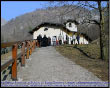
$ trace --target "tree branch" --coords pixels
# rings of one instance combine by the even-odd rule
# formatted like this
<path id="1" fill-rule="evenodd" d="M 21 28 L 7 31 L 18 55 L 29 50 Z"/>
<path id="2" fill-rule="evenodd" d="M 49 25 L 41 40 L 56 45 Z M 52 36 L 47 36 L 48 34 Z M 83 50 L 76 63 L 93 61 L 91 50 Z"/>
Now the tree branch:
<path id="1" fill-rule="evenodd" d="M 88 24 L 97 24 L 99 27 L 100 24 L 101 23 L 96 20 L 92 20 L 88 19 L 86 20 L 82 20 L 84 21 L 80 24 L 90 23 Z"/>

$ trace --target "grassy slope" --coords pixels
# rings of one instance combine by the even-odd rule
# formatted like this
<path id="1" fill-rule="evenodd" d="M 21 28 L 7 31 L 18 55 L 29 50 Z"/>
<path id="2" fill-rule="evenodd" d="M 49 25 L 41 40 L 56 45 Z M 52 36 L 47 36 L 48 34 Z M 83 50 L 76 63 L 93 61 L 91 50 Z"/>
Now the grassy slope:
<path id="1" fill-rule="evenodd" d="M 90 48 L 85 47 L 88 45 L 82 45 L 80 46 L 80 45 L 77 47 L 83 47 L 83 49 L 86 48 L 87 48 L 87 50 L 85 49 L 86 53 L 88 51 L 89 52 L 90 51 L 91 52 L 92 50 L 93 54 L 89 54 L 95 57 L 96 55 L 96 59 L 93 59 L 89 58 L 86 56 L 81 52 L 77 49 L 72 47 L 74 47 L 74 45 L 61 45 L 63 46 L 58 46 L 57 45 L 56 50 L 66 57 L 67 57 L 71 60 L 83 67 L 87 69 L 93 73 L 95 74 L 93 75 L 97 75 L 96 76 L 104 81 L 108 81 L 108 62 L 106 61 L 102 61 L 101 59 L 97 59 L 99 58 L 99 54 L 97 53 L 99 53 L 97 47 L 98 49 L 97 45 L 92 45 L 88 46 L 90 45 L 87 46 Z"/>
<path id="2" fill-rule="evenodd" d="M 100 57 L 100 46 L 96 44 L 91 44 L 87 45 L 77 45 L 77 49 L 78 48 L 88 55 L 90 58 L 99 59 Z"/>

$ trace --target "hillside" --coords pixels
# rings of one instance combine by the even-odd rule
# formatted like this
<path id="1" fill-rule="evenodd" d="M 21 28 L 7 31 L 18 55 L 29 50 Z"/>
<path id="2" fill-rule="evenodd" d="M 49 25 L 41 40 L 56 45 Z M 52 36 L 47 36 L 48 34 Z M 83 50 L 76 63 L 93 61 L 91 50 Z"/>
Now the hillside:
<path id="1" fill-rule="evenodd" d="M 62 23 L 69 19 L 76 19 L 78 22 L 82 20 L 82 18 L 85 14 L 86 17 L 89 11 L 88 10 L 81 7 L 76 8 L 76 6 L 71 6 L 71 8 L 70 8 L 68 9 L 68 8 L 68 6 L 64 6 L 60 7 L 56 7 L 54 8 L 52 7 L 53 8 L 50 7 L 46 9 L 38 9 L 35 11 L 28 13 L 25 14 L 17 17 L 16 18 L 11 20 L 5 25 L 4 24 L 1 30 L 2 33 L 1 38 L 2 42 L 7 42 L 14 41 L 18 40 L 17 41 L 28 39 L 32 39 L 32 34 L 31 36 L 28 32 L 43 22 L 61 23 Z M 97 38 L 98 37 L 97 35 L 99 32 L 96 28 L 97 32 L 96 31 L 92 31 L 94 35 L 95 32 L 96 34 L 94 37 L 93 35 L 90 37 L 94 40 L 94 38 L 92 38 L 93 37 Z M 89 29 L 89 27 L 85 27 L 87 28 L 84 30 L 83 31 L 80 27 L 78 30 L 82 30 L 83 32 L 87 32 L 86 31 L 84 31 Z M 66 15 L 62 15 L 62 21 L 61 18 L 61 14 L 65 14 Z M 75 9 L 72 12 L 71 9 Z M 78 17 L 78 13 L 80 12 L 80 14 Z M 69 11 L 68 13 L 67 10 L 67 9 L 69 10 Z M 93 24 L 92 26 L 94 26 Z"/>
<path id="2" fill-rule="evenodd" d="M 7 22 L 5 19 L 1 18 L 1 26 L 5 25 Z"/>

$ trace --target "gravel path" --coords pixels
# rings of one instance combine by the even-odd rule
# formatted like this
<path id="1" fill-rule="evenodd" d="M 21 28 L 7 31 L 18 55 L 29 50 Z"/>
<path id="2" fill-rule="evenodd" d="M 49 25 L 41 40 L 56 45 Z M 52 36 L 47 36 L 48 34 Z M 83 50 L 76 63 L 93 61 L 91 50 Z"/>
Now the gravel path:
<path id="1" fill-rule="evenodd" d="M 87 81 L 92 82 L 96 81 L 95 82 L 99 81 L 102 82 L 102 81 L 90 72 L 84 68 L 76 64 L 72 61 L 71 61 L 67 58 L 66 58 L 58 53 L 54 48 L 54 47 L 51 46 L 49 47 L 36 48 L 32 55 L 31 55 L 29 59 L 26 60 L 26 65 L 25 67 L 21 67 L 18 73 L 18 81 L 37 81 L 41 82 L 48 81 L 55 81 L 72 82 L 89 82 Z"/>

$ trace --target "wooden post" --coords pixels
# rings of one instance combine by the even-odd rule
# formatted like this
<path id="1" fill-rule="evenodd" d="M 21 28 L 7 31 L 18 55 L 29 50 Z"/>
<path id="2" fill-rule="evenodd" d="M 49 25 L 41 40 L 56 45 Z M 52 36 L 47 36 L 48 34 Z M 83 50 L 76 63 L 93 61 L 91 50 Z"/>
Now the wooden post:
<path id="1" fill-rule="evenodd" d="M 31 42 L 32 46 L 32 53 L 33 51 L 33 41 Z"/>
<path id="2" fill-rule="evenodd" d="M 34 41 L 34 51 L 35 49 L 35 39 Z"/>
<path id="3" fill-rule="evenodd" d="M 31 55 L 32 53 L 32 40 L 31 42 Z"/>
<path id="4" fill-rule="evenodd" d="M 31 49 L 31 45 L 29 40 L 29 55 L 31 55 L 31 51 L 30 53 Z"/>
<path id="5" fill-rule="evenodd" d="M 26 59 L 29 59 L 29 42 L 27 40 L 27 50 Z"/>
<path id="6" fill-rule="evenodd" d="M 32 51 L 34 51 L 34 41 L 33 39 L 32 45 L 33 47 L 32 46 Z"/>
<path id="7" fill-rule="evenodd" d="M 35 41 L 35 49 L 36 47 L 36 39 Z"/>
<path id="8" fill-rule="evenodd" d="M 21 51 L 22 51 L 21 64 L 21 66 L 25 66 L 25 43 L 23 41 Z"/>
<path id="9" fill-rule="evenodd" d="M 34 50 L 36 47 L 36 40 L 34 40 Z"/>
<path id="10" fill-rule="evenodd" d="M 33 51 L 35 48 L 35 40 L 33 40 Z"/>
<path id="11" fill-rule="evenodd" d="M 32 44 L 30 40 L 30 56 L 32 53 Z"/>
<path id="12" fill-rule="evenodd" d="M 12 46 L 12 58 L 14 61 L 12 64 L 12 77 L 11 75 L 12 79 L 12 80 L 16 81 L 17 79 L 17 49 L 18 45 L 16 44 Z"/>
<path id="13" fill-rule="evenodd" d="M 37 39 L 36 41 L 36 47 L 37 45 Z"/>
<path id="14" fill-rule="evenodd" d="M 37 39 L 37 47 L 39 47 L 39 43 Z"/>

